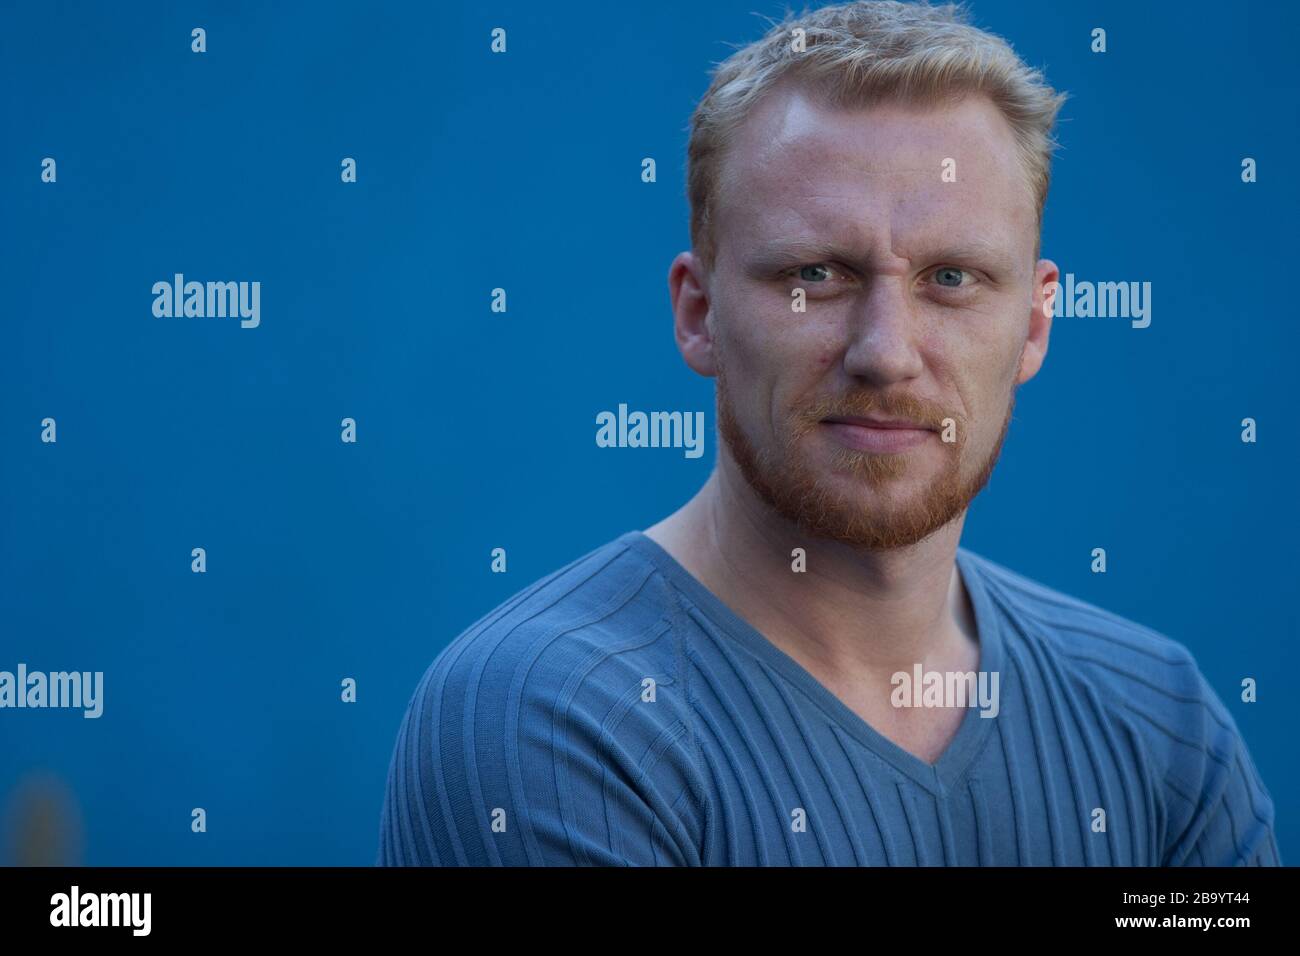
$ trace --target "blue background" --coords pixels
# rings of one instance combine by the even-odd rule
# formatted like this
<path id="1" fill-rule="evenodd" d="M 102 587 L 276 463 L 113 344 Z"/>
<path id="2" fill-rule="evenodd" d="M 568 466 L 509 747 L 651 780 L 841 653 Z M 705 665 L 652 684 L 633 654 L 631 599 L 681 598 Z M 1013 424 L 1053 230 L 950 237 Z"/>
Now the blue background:
<path id="1" fill-rule="evenodd" d="M 0 225 L 0 669 L 105 671 L 105 714 L 93 721 L 74 710 L 0 710 L 0 795 L 13 855 L 24 812 L 19 783 L 38 772 L 71 859 L 91 864 L 367 864 L 374 861 L 385 775 L 399 721 L 423 669 L 458 632 L 519 588 L 627 529 L 647 527 L 692 495 L 713 467 L 712 383 L 685 368 L 673 343 L 666 277 L 671 257 L 689 245 L 683 171 L 687 121 L 714 63 L 761 34 L 780 3 L 660 1 L 637 4 L 6 3 L 0 23 Z M 1000 465 L 967 520 L 964 546 L 1185 642 L 1236 719 L 1275 802 L 1282 860 L 1300 860 L 1292 675 L 1296 674 L 1294 280 L 1297 10 L 1292 4 L 981 3 L 974 21 L 1002 35 L 1067 92 L 1042 251 L 1081 279 L 1152 281 L 1152 326 L 1136 331 L 1123 319 L 1057 319 L 1044 372 L 1023 388 Z M 706 409 L 709 437 L 701 460 L 674 450 L 596 448 L 594 414 L 622 402 L 639 409 Z M 178 272 L 193 280 L 260 280 L 262 323 L 153 317 L 151 285 Z M 1090 550 L 1107 548 L 1109 573 L 1090 573 Z M 1092 27 L 1108 29 L 1108 53 L 1089 52 Z M 1258 159 L 1259 183 L 1240 182 L 1242 157 Z M 506 547 L 509 573 L 491 574 L 489 552 Z M 359 182 L 340 183 L 341 158 L 356 157 Z M 207 548 L 208 573 L 190 573 L 191 548 Z M 1241 703 L 1239 681 L 1259 680 L 1259 702 Z M 492 55 L 489 32 L 507 28 L 508 53 Z M 207 28 L 208 53 L 190 52 L 192 27 Z M 44 416 L 58 420 L 58 444 L 39 441 Z M 43 157 L 58 160 L 58 183 L 39 182 Z M 358 444 L 338 438 L 344 416 L 358 420 Z M 208 833 L 191 833 L 191 808 L 207 809 Z M 1258 419 L 1258 444 L 1240 442 L 1245 416 Z M 358 680 L 357 703 L 340 702 L 342 678 Z M 640 182 L 644 156 L 657 159 L 658 182 Z M 488 308 L 496 286 L 508 290 L 508 313 Z"/>

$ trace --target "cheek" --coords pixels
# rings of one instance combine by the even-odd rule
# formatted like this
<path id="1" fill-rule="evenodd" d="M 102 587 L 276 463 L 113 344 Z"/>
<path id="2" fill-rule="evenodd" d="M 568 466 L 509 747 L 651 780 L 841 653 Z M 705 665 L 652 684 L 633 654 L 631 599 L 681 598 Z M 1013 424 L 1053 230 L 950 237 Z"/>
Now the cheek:
<path id="1" fill-rule="evenodd" d="M 983 431 L 985 417 L 1002 414 L 1020 363 L 1021 345 L 1020 341 L 1009 341 L 1006 335 L 961 334 L 960 327 L 953 326 L 945 329 L 931 327 L 924 339 L 924 345 L 937 378 L 950 382 L 962 401 L 964 413 L 974 419 L 978 430 Z M 994 427 L 1001 424 L 1000 418 Z"/>
<path id="2" fill-rule="evenodd" d="M 727 353 L 731 360 L 730 365 L 746 372 L 751 383 L 765 382 L 781 391 L 790 390 L 799 391 L 810 382 L 820 382 L 837 363 L 839 354 L 834 345 L 821 330 L 791 327 L 789 323 L 752 321 L 737 328 L 727 340 Z"/>
<path id="3" fill-rule="evenodd" d="M 750 415 L 759 416 L 771 427 L 788 419 L 793 410 L 806 406 L 820 394 L 836 386 L 826 384 L 841 363 L 843 354 L 838 322 L 831 316 L 792 315 L 770 296 L 752 295 L 729 300 L 727 314 L 726 365 L 734 392 L 733 401 Z"/>
<path id="4" fill-rule="evenodd" d="M 972 428 L 975 440 L 973 444 L 982 451 L 990 448 L 997 438 L 1003 426 L 1012 394 L 1012 379 L 1001 374 L 1004 370 L 995 366 L 990 370 L 993 374 L 983 374 L 976 380 L 969 381 L 964 385 L 966 400 L 974 406 L 968 410 L 973 417 Z"/>
<path id="5" fill-rule="evenodd" d="M 842 364 L 843 352 L 824 336 L 805 335 L 798 337 L 786 337 L 770 372 L 778 392 L 787 400 L 797 403 L 810 401 L 810 396 L 832 391 L 843 391 L 843 384 L 834 380 L 835 372 Z"/>

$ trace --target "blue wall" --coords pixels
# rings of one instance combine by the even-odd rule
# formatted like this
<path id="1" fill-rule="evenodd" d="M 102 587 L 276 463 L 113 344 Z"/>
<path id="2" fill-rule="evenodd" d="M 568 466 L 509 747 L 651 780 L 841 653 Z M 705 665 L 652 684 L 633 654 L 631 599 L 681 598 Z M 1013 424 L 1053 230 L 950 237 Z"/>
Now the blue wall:
<path id="1" fill-rule="evenodd" d="M 728 44 L 757 38 L 780 3 L 659 1 L 641 4 L 7 4 L 0 18 L 0 281 L 0 669 L 104 671 L 104 716 L 89 721 L 76 711 L 0 710 L 0 807 L 8 806 L 10 860 L 37 831 L 63 835 L 65 858 L 93 864 L 365 864 L 374 860 L 384 779 L 398 722 L 423 668 L 463 628 L 520 587 L 625 530 L 650 525 L 691 495 L 713 465 L 674 451 L 597 449 L 594 412 L 618 407 L 706 410 L 712 432 L 712 383 L 686 370 L 673 344 L 665 271 L 688 241 L 683 179 L 686 120 Z M 1152 325 L 1139 331 L 1121 319 L 1057 319 L 1045 370 L 1022 390 L 999 470 L 972 509 L 963 544 L 1022 572 L 1185 642 L 1236 718 L 1276 803 L 1283 860 L 1300 861 L 1294 711 L 1286 676 L 1297 672 L 1294 368 L 1298 343 L 1290 239 L 1296 206 L 1295 5 L 1019 3 L 982 0 L 974 14 L 1073 95 L 1065 107 L 1042 251 L 1082 279 L 1152 281 Z M 261 281 L 261 325 L 246 330 L 231 319 L 155 319 L 151 285 L 180 271 L 192 279 Z M 489 573 L 489 549 L 508 548 L 509 573 Z M 1109 573 L 1089 573 L 1090 550 L 1108 550 Z M 494 26 L 508 29 L 508 54 L 488 51 Z M 1092 27 L 1108 29 L 1108 53 L 1089 52 Z M 340 183 L 341 158 L 357 158 L 358 183 Z M 1243 705 L 1238 683 L 1257 678 L 1260 701 Z M 490 289 L 507 288 L 508 313 L 490 312 Z M 208 833 L 190 833 L 192 807 L 208 810 Z M 1244 156 L 1258 159 L 1259 183 L 1240 182 Z M 192 27 L 207 28 L 208 53 L 190 52 Z M 1258 443 L 1240 442 L 1242 418 L 1258 419 Z M 357 679 L 358 702 L 340 703 L 341 678 Z M 644 156 L 657 158 L 658 183 L 639 181 Z M 339 441 L 342 418 L 357 419 L 359 442 Z M 58 183 L 39 182 L 45 156 L 58 160 Z M 207 549 L 207 574 L 190 573 L 193 547 Z M 40 421 L 57 419 L 58 443 L 40 442 Z"/>

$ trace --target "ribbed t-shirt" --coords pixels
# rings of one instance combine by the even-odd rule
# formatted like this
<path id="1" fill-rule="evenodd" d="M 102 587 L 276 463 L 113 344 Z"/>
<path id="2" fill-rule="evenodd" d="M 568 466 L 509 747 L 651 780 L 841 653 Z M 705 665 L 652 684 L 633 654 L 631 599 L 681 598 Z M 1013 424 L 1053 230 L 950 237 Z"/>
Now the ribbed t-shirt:
<path id="1" fill-rule="evenodd" d="M 1281 865 L 1273 829 L 1274 807 L 1233 719 L 1184 646 L 1162 634 L 1034 582 L 961 547 L 955 560 L 974 607 L 981 671 L 999 674 L 996 717 L 970 706 L 942 756 L 931 765 L 883 736 L 640 531 L 629 531 L 526 587 L 458 635 L 436 657 L 414 691 L 397 736 L 384 797 L 378 865 L 921 865 Z"/>

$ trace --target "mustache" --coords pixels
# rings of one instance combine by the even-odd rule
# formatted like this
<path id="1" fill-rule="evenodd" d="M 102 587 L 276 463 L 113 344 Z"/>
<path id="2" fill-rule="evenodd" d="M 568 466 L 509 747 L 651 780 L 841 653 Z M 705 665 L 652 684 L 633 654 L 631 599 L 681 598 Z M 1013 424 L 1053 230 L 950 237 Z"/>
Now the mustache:
<path id="1" fill-rule="evenodd" d="M 930 428 L 937 430 L 943 428 L 943 421 L 950 418 L 960 426 L 963 418 L 940 404 L 906 394 L 887 396 L 864 392 L 859 392 L 841 397 L 829 397 L 813 403 L 799 413 L 798 418 L 811 425 L 829 417 L 867 417 L 872 416 L 905 419 L 921 423 Z"/>

